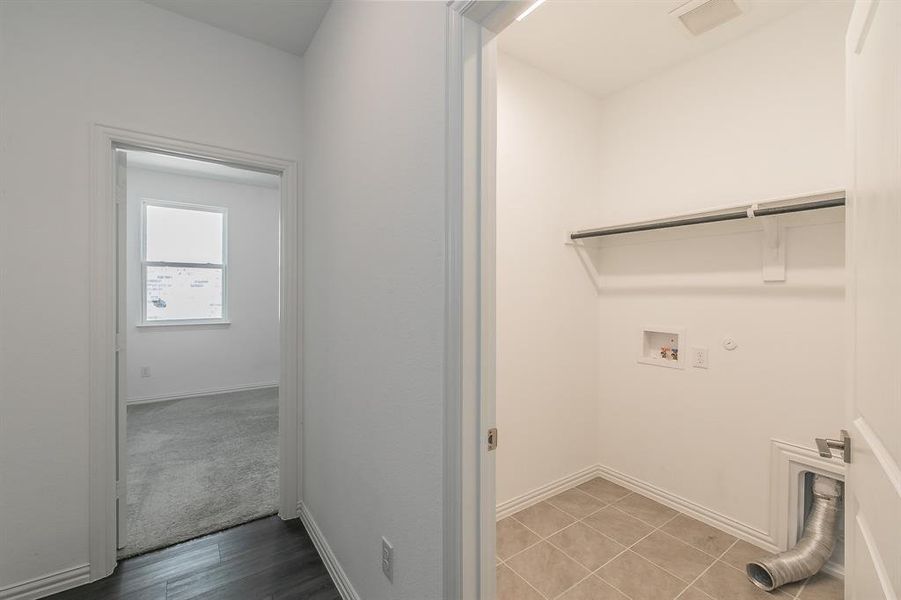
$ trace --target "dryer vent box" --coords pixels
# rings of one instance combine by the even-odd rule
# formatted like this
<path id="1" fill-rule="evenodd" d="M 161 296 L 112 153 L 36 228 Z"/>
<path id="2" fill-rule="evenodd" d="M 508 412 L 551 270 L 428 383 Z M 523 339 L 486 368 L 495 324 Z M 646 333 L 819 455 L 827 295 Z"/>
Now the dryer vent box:
<path id="1" fill-rule="evenodd" d="M 692 0 L 669 13 L 679 20 L 682 24 L 692 35 L 697 36 L 741 15 L 743 11 L 737 0 Z"/>

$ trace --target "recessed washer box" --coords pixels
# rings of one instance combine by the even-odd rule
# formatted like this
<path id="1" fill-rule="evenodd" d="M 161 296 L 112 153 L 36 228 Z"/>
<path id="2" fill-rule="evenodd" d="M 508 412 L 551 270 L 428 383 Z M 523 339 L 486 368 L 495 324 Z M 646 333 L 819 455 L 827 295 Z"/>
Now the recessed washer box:
<path id="1" fill-rule="evenodd" d="M 684 343 L 685 339 L 684 330 L 679 328 L 661 327 L 646 327 L 641 330 L 640 353 L 638 359 L 639 363 L 671 368 L 683 369 L 686 361 Z"/>

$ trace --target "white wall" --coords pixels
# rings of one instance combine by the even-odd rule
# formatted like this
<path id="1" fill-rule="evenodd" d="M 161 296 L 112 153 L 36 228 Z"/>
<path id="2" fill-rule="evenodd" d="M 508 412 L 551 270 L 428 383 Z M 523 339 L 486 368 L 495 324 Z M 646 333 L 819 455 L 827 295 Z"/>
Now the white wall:
<path id="1" fill-rule="evenodd" d="M 580 294 L 594 298 L 597 316 L 583 321 L 597 333 L 598 355 L 594 371 L 598 402 L 596 462 L 765 532 L 769 526 L 769 445 L 771 437 L 813 447 L 813 437 L 836 433 L 843 416 L 843 225 L 834 212 L 787 219 L 787 282 L 764 284 L 761 280 L 761 234 L 756 225 L 720 225 L 612 239 L 590 253 L 604 283 L 599 296 L 586 287 Z M 563 297 L 580 290 L 562 285 L 565 271 L 561 263 L 554 278 L 541 277 L 558 255 L 552 247 L 537 256 L 522 253 L 523 266 L 499 251 L 504 242 L 525 252 L 535 233 L 521 227 L 531 219 L 556 220 L 572 228 L 587 228 L 735 203 L 844 187 L 844 34 L 848 5 L 818 2 L 737 41 L 598 102 L 596 118 L 585 120 L 600 144 L 596 161 L 582 180 L 593 198 L 586 216 L 584 203 L 565 193 L 546 193 L 543 206 L 528 205 L 532 217 L 517 212 L 530 187 L 539 186 L 544 168 L 557 175 L 557 165 L 526 139 L 549 140 L 544 124 L 566 119 L 541 103 L 559 85 L 508 60 L 501 60 L 499 197 L 498 420 L 513 409 L 503 390 L 521 389 L 519 380 L 542 372 L 548 358 L 525 340 L 543 319 L 564 321 L 568 315 L 549 314 L 536 302 L 530 315 L 521 314 L 525 273 L 535 270 L 532 295 L 543 296 L 543 285 L 560 285 L 562 293 L 547 305 L 558 310 L 581 301 Z M 709 347 L 709 369 L 674 370 L 637 364 L 640 327 L 661 324 L 686 328 L 689 345 Z M 500 471 L 533 469 L 535 454 L 559 452 L 553 447 L 571 438 L 539 439 L 540 448 L 505 448 L 512 456 L 498 456 L 499 501 L 510 480 L 526 477 Z M 539 413 L 553 431 L 563 425 L 566 411 L 582 414 L 584 405 L 565 396 L 574 379 L 559 373 L 560 398 L 547 398 L 558 414 Z M 504 299 L 520 298 L 520 306 L 506 308 L 525 327 L 519 345 L 505 346 L 512 357 L 502 355 Z M 533 425 L 509 420 L 504 439 L 524 437 Z M 735 337 L 740 348 L 729 353 L 719 344 L 726 333 Z M 518 119 L 525 106 L 535 108 L 529 119 Z M 576 113 L 571 104 L 560 104 L 555 111 Z M 529 76 L 533 83 L 512 85 L 516 78 Z M 517 177 L 532 183 L 513 189 Z"/>
<path id="2" fill-rule="evenodd" d="M 502 503 L 596 463 L 598 326 L 597 302 L 593 286 L 570 248 L 563 244 L 564 232 L 583 225 L 597 196 L 596 167 L 600 160 L 599 103 L 595 98 L 505 54 L 499 54 L 498 79 L 497 274 L 497 370 L 496 417 L 503 441 L 497 449 L 497 502 Z"/>
<path id="3" fill-rule="evenodd" d="M 729 228 L 712 226 L 690 234 L 636 236 L 594 253 L 606 285 L 599 302 L 601 405 L 598 436 L 600 463 L 765 532 L 769 530 L 770 438 L 814 447 L 813 437 L 837 433 L 843 418 L 844 333 L 843 222 L 814 224 L 825 215 L 785 220 L 810 226 L 787 231 L 787 282 L 761 283 L 761 233 L 716 235 Z M 844 34 L 849 5 L 818 2 L 732 44 L 603 101 L 601 135 L 604 145 L 600 167 L 595 226 L 618 220 L 683 212 L 705 207 L 844 187 Z M 710 369 L 671 370 L 636 363 L 639 328 L 656 324 L 686 328 L 689 346 L 709 347 Z M 720 340 L 729 333 L 740 345 L 733 353 L 723 349 Z"/>
<path id="4" fill-rule="evenodd" d="M 305 161 L 304 330 L 304 439 L 303 500 L 360 596 L 366 599 L 419 600 L 440 598 L 442 541 L 445 148 L 445 3 L 334 2 L 305 56 L 306 144 L 310 150 Z M 381 536 L 386 536 L 396 548 L 393 585 L 381 574 Z"/>
<path id="5" fill-rule="evenodd" d="M 597 223 L 612 223 L 706 208 L 710 206 L 761 200 L 777 195 L 805 194 L 816 188 L 843 188 L 844 178 L 844 32 L 850 8 L 847 2 L 815 2 L 737 41 L 604 99 L 601 136 L 607 150 L 596 174 L 603 198 L 596 204 Z"/>
<path id="6" fill-rule="evenodd" d="M 0 492 L 0 589 L 60 570 L 84 565 L 88 560 L 88 408 L 90 124 L 96 122 L 249 151 L 294 158 L 301 157 L 302 60 L 293 56 L 139 2 L 55 1 L 0 3 L 0 157 L 2 189 L 0 228 Z"/>
<path id="7" fill-rule="evenodd" d="M 127 176 L 128 304 L 127 354 L 128 402 L 149 400 L 258 386 L 277 385 L 279 377 L 279 215 L 280 193 L 278 188 L 129 167 Z M 227 208 L 228 285 L 228 325 L 141 327 L 141 215 L 143 199 L 168 201 Z M 150 377 L 142 377 L 141 368 L 150 368 Z"/>

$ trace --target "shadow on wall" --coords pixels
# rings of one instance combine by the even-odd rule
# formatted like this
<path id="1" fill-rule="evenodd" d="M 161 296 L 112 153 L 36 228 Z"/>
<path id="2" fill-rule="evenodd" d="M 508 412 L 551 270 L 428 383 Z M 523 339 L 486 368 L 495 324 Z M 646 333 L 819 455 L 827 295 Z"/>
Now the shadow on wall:
<path id="1" fill-rule="evenodd" d="M 587 275 L 593 281 L 599 294 L 619 294 L 664 292 L 670 294 L 733 294 L 785 296 L 844 296 L 844 209 L 836 208 L 807 213 L 764 218 L 778 220 L 780 237 L 784 240 L 786 259 L 786 281 L 764 281 L 762 274 L 764 243 L 762 225 L 752 220 L 698 225 L 585 240 L 575 249 Z"/>

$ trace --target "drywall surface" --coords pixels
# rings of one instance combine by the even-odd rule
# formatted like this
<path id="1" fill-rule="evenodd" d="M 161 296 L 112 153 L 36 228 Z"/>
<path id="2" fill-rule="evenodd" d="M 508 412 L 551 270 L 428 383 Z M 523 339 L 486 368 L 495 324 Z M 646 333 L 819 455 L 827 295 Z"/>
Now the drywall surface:
<path id="1" fill-rule="evenodd" d="M 762 235 L 759 224 L 718 225 L 617 237 L 591 253 L 602 280 L 598 312 L 600 403 L 597 453 L 601 464 L 765 533 L 769 531 L 770 438 L 814 448 L 814 437 L 837 433 L 843 418 L 844 334 L 844 247 L 842 210 L 784 218 L 787 263 L 785 283 L 761 282 Z M 603 101 L 600 137 L 603 143 L 594 220 L 584 228 L 651 216 L 662 216 L 714 206 L 844 187 L 844 34 L 849 5 L 818 2 L 738 41 Z M 688 339 L 683 355 L 695 347 L 709 348 L 709 369 L 667 369 L 637 363 L 642 326 L 684 328 Z M 729 352 L 721 344 L 727 334 L 739 345 Z"/>
<path id="2" fill-rule="evenodd" d="M 299 58 L 136 1 L 47 1 L 41 2 L 0 2 L 0 162 L 3 197 L 0 220 L 0 397 L 0 589 L 66 569 L 88 563 L 89 245 L 91 123 L 100 123 L 248 151 L 291 158 L 301 157 L 302 62 Z"/>
<path id="3" fill-rule="evenodd" d="M 599 103 L 595 98 L 505 54 L 499 54 L 498 75 L 497 272 L 497 335 L 496 406 L 497 422 L 503 441 L 497 449 L 497 500 L 500 504 L 596 463 L 598 326 L 597 301 L 593 286 L 571 248 L 564 245 L 564 232 L 579 227 L 589 217 L 591 204 L 597 200 L 596 166 L 600 160 Z"/>
<path id="4" fill-rule="evenodd" d="M 842 209 L 779 218 L 780 235 L 785 242 L 787 280 L 776 284 L 762 282 L 763 235 L 761 222 L 728 223 L 608 238 L 583 254 L 597 278 L 563 242 L 565 231 L 844 187 L 844 32 L 849 5 L 818 2 L 719 49 L 602 100 L 594 100 L 547 75 L 501 54 L 498 91 L 497 419 L 503 440 L 497 455 L 497 499 L 500 504 L 596 462 L 637 482 L 692 502 L 711 517 L 743 523 L 763 541 L 770 535 L 770 439 L 814 447 L 813 437 L 837 433 L 843 417 L 844 229 Z M 709 368 L 668 369 L 638 363 L 644 327 L 685 329 L 684 358 L 692 347 L 707 348 Z M 721 343 L 729 335 L 739 346 L 730 352 Z"/>
<path id="5" fill-rule="evenodd" d="M 145 401 L 211 392 L 279 384 L 279 215 L 280 193 L 277 188 L 182 175 L 138 168 L 128 168 L 127 251 L 128 255 L 127 302 L 127 354 L 128 402 Z M 141 235 L 142 203 L 144 199 L 227 208 L 227 285 L 228 325 L 140 326 L 142 294 L 141 283 Z M 149 377 L 142 376 L 143 367 L 149 368 Z"/>
<path id="6" fill-rule="evenodd" d="M 850 7 L 845 1 L 813 4 L 730 44 L 604 99 L 601 136 L 606 150 L 597 174 L 602 196 L 596 205 L 597 224 L 634 220 L 717 206 L 764 200 L 775 195 L 805 194 L 816 188 L 843 188 L 845 167 L 844 142 L 843 40 Z"/>
<path id="7" fill-rule="evenodd" d="M 305 161 L 304 196 L 304 437 L 303 500 L 361 599 L 421 600 L 441 597 L 442 536 L 445 160 L 445 7 L 444 3 L 341 2 L 332 4 L 305 56 L 306 115 L 305 145 L 312 149 Z M 394 583 L 389 582 L 380 570 L 382 535 L 395 547 Z"/>

